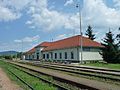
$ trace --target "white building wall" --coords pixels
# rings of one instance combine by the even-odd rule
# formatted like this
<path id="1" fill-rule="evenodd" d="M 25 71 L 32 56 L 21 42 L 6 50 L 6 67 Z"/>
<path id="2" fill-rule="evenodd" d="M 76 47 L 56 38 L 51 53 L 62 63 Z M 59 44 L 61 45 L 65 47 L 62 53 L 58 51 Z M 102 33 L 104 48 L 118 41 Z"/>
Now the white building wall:
<path id="1" fill-rule="evenodd" d="M 44 47 L 37 47 L 35 50 L 35 59 L 37 59 L 37 53 L 39 53 L 39 59 L 42 59 L 43 57 L 42 53 L 40 52 L 42 51 Z"/>
<path id="2" fill-rule="evenodd" d="M 58 60 L 62 61 L 63 59 L 63 61 L 67 60 L 74 61 L 80 61 L 81 59 L 81 54 L 80 47 L 69 48 L 63 49 L 49 51 L 41 52 L 42 51 L 44 47 L 38 47 L 40 48 L 36 48 L 35 54 L 34 52 L 32 55 L 28 55 L 27 58 L 28 59 L 37 59 L 37 53 L 39 53 L 39 59 L 43 59 L 43 54 L 45 54 L 45 60 Z M 83 56 L 83 59 L 84 61 L 89 60 L 103 60 L 101 55 L 99 53 L 100 49 L 98 48 L 90 48 L 90 52 L 88 47 L 84 48 L 83 49 L 83 54 L 82 52 Z M 71 59 L 71 53 L 72 51 L 74 55 L 74 59 Z M 67 54 L 67 59 L 65 59 L 65 51 Z M 55 53 L 57 53 L 57 58 L 55 58 Z M 60 58 L 60 52 L 62 54 L 62 58 Z M 47 58 L 47 54 L 49 54 L 49 58 Z M 51 56 L 51 52 L 53 56 L 52 58 Z M 34 58 L 32 58 L 32 56 L 33 54 L 34 56 Z"/>
<path id="3" fill-rule="evenodd" d="M 100 49 L 98 48 L 90 48 L 90 51 L 85 51 L 83 48 L 82 56 L 84 61 L 89 60 L 103 60 L 102 56 L 100 54 Z M 81 49 L 79 47 L 79 60 L 81 60 Z"/>
<path id="4" fill-rule="evenodd" d="M 100 52 L 83 52 L 83 60 L 103 60 L 102 56 L 98 53 Z M 81 58 L 81 53 L 80 56 Z"/>
<path id="5" fill-rule="evenodd" d="M 28 58 L 29 60 L 29 55 L 27 53 L 25 56 L 26 61 Z"/>
<path id="6" fill-rule="evenodd" d="M 43 52 L 44 55 L 45 53 L 45 59 L 47 59 L 47 54 L 49 54 L 49 61 L 50 59 L 55 60 L 74 60 L 74 61 L 78 60 L 78 56 L 79 54 L 77 52 L 77 48 L 70 48 L 66 49 L 56 50 Z M 72 51 L 74 55 L 74 59 L 71 59 L 71 53 Z M 65 59 L 65 52 L 67 52 L 67 59 Z M 57 53 L 57 59 L 55 59 L 55 53 Z M 62 58 L 60 58 L 60 54 L 59 56 L 60 52 L 62 54 Z M 53 53 L 53 58 L 51 58 L 51 53 Z M 78 54 L 78 55 L 77 56 L 77 54 Z"/>
<path id="7" fill-rule="evenodd" d="M 35 53 L 30 53 L 32 54 L 26 54 L 25 57 L 26 60 L 34 60 L 35 58 Z"/>
<path id="8" fill-rule="evenodd" d="M 66 60 L 79 61 L 81 60 L 81 54 L 80 47 L 78 48 L 71 48 L 58 50 L 48 51 L 42 53 L 45 54 L 45 59 L 48 60 Z M 99 48 L 91 48 L 91 50 L 89 51 L 84 51 L 83 49 L 83 59 L 84 61 L 89 60 L 103 60 L 102 56 L 99 54 Z M 75 53 L 74 54 L 74 59 L 71 59 L 71 52 Z M 59 54 L 60 53 L 62 53 L 62 59 L 60 59 Z M 67 52 L 67 59 L 65 59 L 65 52 Z M 57 59 L 55 59 L 55 53 L 57 53 Z M 51 58 L 51 54 L 49 53 L 53 53 L 53 58 Z M 47 58 L 47 54 L 49 54 L 49 59 Z"/>

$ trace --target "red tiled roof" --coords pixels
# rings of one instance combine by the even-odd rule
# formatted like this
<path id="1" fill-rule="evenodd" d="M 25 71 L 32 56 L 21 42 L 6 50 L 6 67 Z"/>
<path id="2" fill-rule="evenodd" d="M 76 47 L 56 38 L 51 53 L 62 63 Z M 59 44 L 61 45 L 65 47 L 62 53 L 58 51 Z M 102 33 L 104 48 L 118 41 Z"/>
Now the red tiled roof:
<path id="1" fill-rule="evenodd" d="M 80 40 L 81 36 L 80 35 L 76 35 L 78 36 L 75 36 L 68 38 L 60 40 L 50 43 L 51 44 L 47 47 L 43 49 L 43 51 L 47 51 L 51 50 L 60 49 L 74 47 L 80 46 L 81 44 L 80 45 Z M 93 41 L 89 39 L 86 37 L 82 37 L 82 43 L 83 47 L 103 47 L 101 44 L 95 41 Z"/>
<path id="2" fill-rule="evenodd" d="M 34 53 L 35 52 L 35 48 L 33 48 L 31 49 L 25 53 L 29 54 Z"/>
<path id="3" fill-rule="evenodd" d="M 45 47 L 49 46 L 52 42 L 44 42 L 42 43 L 41 43 L 33 48 L 26 52 L 24 53 L 26 54 L 30 54 L 35 52 L 35 48 L 38 47 Z"/>
<path id="4" fill-rule="evenodd" d="M 41 43 L 34 48 L 39 47 L 45 47 L 50 46 L 52 42 L 45 42 Z"/>

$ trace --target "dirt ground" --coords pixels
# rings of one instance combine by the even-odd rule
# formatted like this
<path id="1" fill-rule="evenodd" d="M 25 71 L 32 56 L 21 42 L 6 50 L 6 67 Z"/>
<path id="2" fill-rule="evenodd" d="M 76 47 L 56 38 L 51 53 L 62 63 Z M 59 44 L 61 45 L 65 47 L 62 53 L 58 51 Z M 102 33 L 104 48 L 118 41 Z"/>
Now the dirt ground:
<path id="1" fill-rule="evenodd" d="M 0 68 L 0 90 L 22 90 L 20 87 L 11 81 L 4 71 Z"/>

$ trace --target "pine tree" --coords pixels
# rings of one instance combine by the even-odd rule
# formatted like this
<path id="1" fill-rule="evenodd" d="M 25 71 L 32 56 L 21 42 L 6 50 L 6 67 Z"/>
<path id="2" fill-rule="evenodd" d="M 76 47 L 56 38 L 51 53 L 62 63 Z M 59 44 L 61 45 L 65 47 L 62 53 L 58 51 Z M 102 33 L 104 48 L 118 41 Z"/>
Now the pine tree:
<path id="1" fill-rule="evenodd" d="M 89 25 L 87 29 L 85 34 L 87 35 L 89 39 L 94 40 L 96 38 L 95 35 L 94 33 L 93 35 L 93 31 L 91 26 Z"/>
<path id="2" fill-rule="evenodd" d="M 114 36 L 110 30 L 107 34 L 106 32 L 106 36 L 103 41 L 104 43 L 101 44 L 105 47 L 102 49 L 102 53 L 101 53 L 103 57 L 104 60 L 109 63 L 120 63 L 120 57 L 119 48 L 118 44 L 115 44 L 115 40 Z"/>
<path id="3" fill-rule="evenodd" d="M 120 26 L 118 30 L 119 30 L 119 32 L 116 37 L 117 38 L 117 42 L 119 49 L 118 47 L 119 51 L 119 54 L 118 52 L 119 57 L 118 57 L 120 60 Z"/>
<path id="4" fill-rule="evenodd" d="M 119 45 L 120 45 L 120 34 L 119 32 L 116 37 Z M 120 28 L 120 26 L 118 30 L 119 30 L 120 33 Z"/>

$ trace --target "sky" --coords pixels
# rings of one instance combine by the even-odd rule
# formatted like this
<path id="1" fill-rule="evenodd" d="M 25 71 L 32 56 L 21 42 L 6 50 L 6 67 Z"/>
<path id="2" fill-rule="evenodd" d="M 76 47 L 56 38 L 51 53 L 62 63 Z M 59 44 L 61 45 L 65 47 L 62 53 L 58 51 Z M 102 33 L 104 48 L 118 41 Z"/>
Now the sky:
<path id="1" fill-rule="evenodd" d="M 88 25 L 91 25 L 94 33 L 96 34 L 96 41 L 101 42 L 101 38 L 102 40 L 105 36 L 105 33 L 109 31 L 109 27 L 114 34 L 118 34 L 118 27 L 120 27 L 120 0 L 0 0 L 0 51 L 6 51 L 10 50 L 21 51 L 26 51 L 30 49 L 40 43 L 46 41 L 50 42 L 73 36 L 79 34 L 79 9 L 75 7 L 78 3 L 80 6 L 80 11 L 82 15 L 82 20 L 81 18 L 82 24 L 82 31 L 84 36 Z"/>

